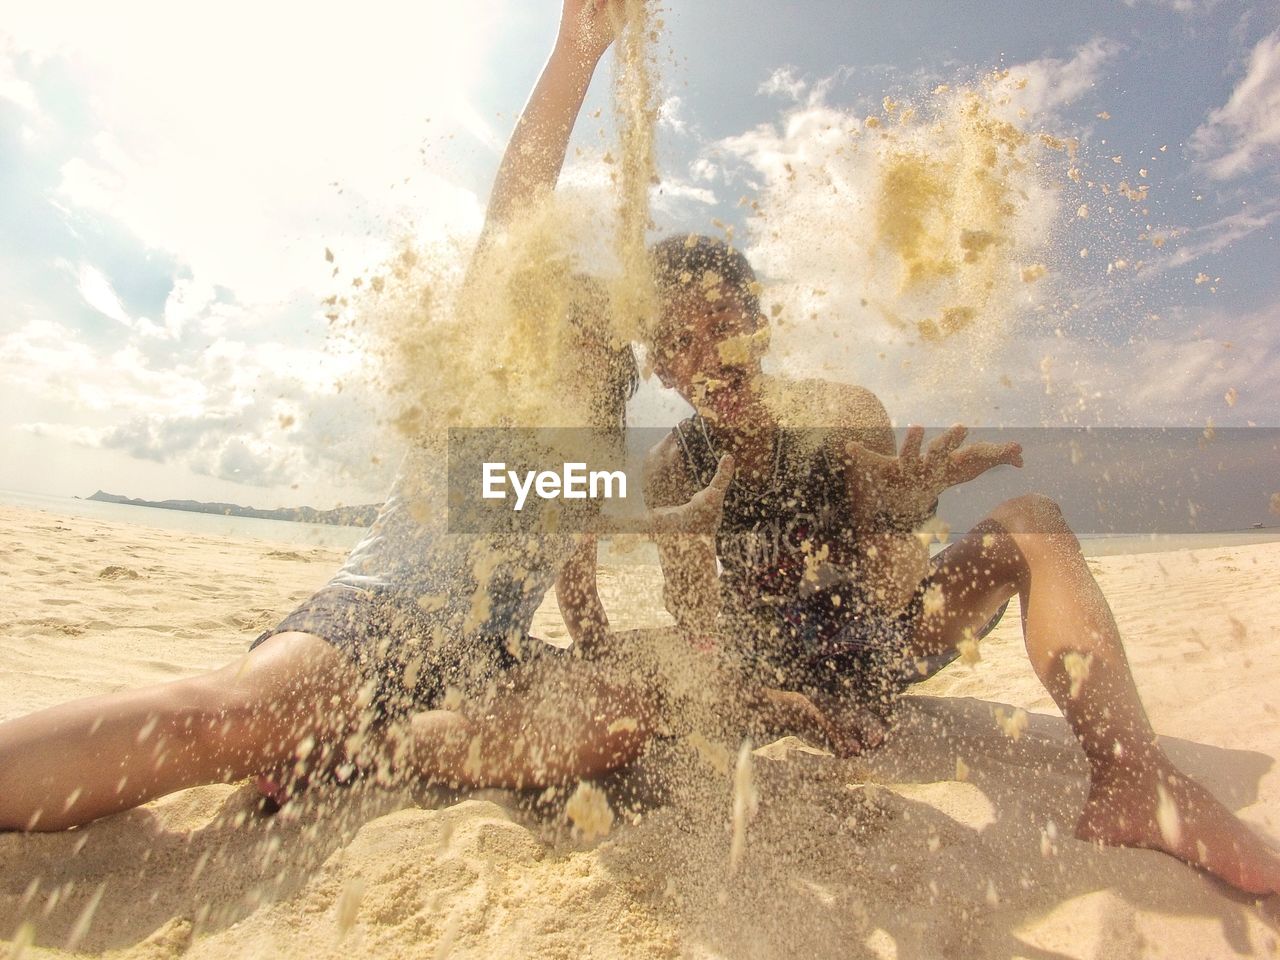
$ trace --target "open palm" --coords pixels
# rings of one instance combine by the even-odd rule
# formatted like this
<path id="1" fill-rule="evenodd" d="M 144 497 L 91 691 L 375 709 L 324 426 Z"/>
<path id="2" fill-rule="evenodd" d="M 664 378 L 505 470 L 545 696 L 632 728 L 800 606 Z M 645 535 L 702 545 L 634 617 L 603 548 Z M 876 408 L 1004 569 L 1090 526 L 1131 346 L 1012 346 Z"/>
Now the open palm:
<path id="1" fill-rule="evenodd" d="M 928 515 L 940 494 L 948 488 L 970 481 L 998 465 L 1023 466 L 1021 444 L 982 442 L 964 445 L 968 429 L 956 424 L 935 438 L 922 455 L 923 427 L 909 427 L 897 457 L 874 452 L 856 441 L 846 445 L 846 480 L 850 487 L 851 501 L 860 515 L 867 519 L 874 517 L 892 525 L 914 525 Z"/>

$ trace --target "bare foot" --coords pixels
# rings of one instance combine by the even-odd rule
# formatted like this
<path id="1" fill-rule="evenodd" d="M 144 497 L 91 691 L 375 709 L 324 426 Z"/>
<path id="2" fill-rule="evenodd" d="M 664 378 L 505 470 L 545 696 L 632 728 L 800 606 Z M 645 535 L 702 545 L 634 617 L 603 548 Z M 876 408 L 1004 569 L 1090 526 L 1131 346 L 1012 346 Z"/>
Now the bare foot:
<path id="1" fill-rule="evenodd" d="M 1135 775 L 1130 769 L 1095 777 L 1075 831 L 1079 839 L 1111 845 L 1140 847 L 1162 851 L 1210 873 L 1230 885 L 1245 892 L 1265 896 L 1280 892 L 1280 857 L 1202 786 L 1180 773 L 1165 759 Z"/>

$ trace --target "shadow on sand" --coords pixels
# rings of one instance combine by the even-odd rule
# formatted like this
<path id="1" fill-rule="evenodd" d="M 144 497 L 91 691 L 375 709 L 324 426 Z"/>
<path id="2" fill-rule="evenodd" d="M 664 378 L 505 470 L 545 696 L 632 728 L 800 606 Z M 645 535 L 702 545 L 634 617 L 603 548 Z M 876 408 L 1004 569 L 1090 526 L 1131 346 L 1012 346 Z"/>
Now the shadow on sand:
<path id="1" fill-rule="evenodd" d="M 752 764 L 758 808 L 736 871 L 729 864 L 734 786 L 731 758 L 709 759 L 682 739 L 659 743 L 641 763 L 604 784 L 623 822 L 604 843 L 577 844 L 564 827 L 563 801 L 485 790 L 548 845 L 551 860 L 591 848 L 605 872 L 642 911 L 672 930 L 690 954 L 742 958 L 883 956 L 890 948 L 898 958 L 1003 957 L 1060 958 L 1079 954 L 1033 946 L 1022 933 L 1065 903 L 1107 892 L 1094 909 L 1094 932 L 1115 956 L 1138 955 L 1143 945 L 1135 911 L 1199 917 L 1216 923 L 1229 946 L 1245 955 L 1253 950 L 1245 915 L 1253 902 L 1165 856 L 1150 851 L 1103 849 L 1072 839 L 1072 828 L 1085 792 L 1085 763 L 1063 720 L 1034 714 L 1017 741 L 1004 735 L 992 717 L 999 703 L 967 699 L 904 697 L 901 720 L 889 742 L 872 756 L 843 762 L 788 738 L 756 753 Z M 31 923 L 34 945 L 96 953 L 142 945 L 157 956 L 180 955 L 196 935 L 214 933 L 301 892 L 367 822 L 411 803 L 436 808 L 458 801 L 461 792 L 421 791 L 415 799 L 362 788 L 312 795 L 287 814 L 263 817 L 251 787 L 202 787 L 74 831 L 52 835 L 0 835 L 0 936 L 11 938 L 23 923 Z M 1270 757 L 1165 738 L 1172 759 L 1235 810 L 1253 803 Z M 421 858 L 418 850 L 394 850 L 388 857 Z M 968 771 L 957 781 L 957 757 Z"/>
<path id="2" fill-rule="evenodd" d="M 732 789 L 726 776 L 718 780 L 718 795 L 670 804 L 622 835 L 602 855 L 610 869 L 674 914 L 684 940 L 708 955 L 746 958 L 895 956 L 901 958 L 972 957 L 1064 958 L 1081 955 L 1034 946 L 1019 934 L 1066 903 L 1106 893 L 1084 912 L 1098 922 L 1092 934 L 1108 956 L 1141 956 L 1144 936 L 1134 920 L 1135 912 L 1202 917 L 1217 926 L 1226 942 L 1241 955 L 1254 952 L 1245 917 L 1255 901 L 1161 853 L 1100 847 L 1073 839 L 1074 824 L 1086 794 L 1085 760 L 1063 719 L 1033 714 L 1017 741 L 1005 735 L 993 718 L 998 709 L 1013 713 L 1012 706 L 974 699 L 909 696 L 890 740 L 874 754 L 848 762 L 813 752 L 791 739 L 757 752 L 753 767 L 759 810 L 749 829 L 747 852 L 733 874 L 729 866 Z M 1274 762 L 1263 754 L 1161 738 L 1172 760 L 1236 811 L 1256 801 L 1260 779 Z M 958 781 L 957 758 L 967 769 Z"/>

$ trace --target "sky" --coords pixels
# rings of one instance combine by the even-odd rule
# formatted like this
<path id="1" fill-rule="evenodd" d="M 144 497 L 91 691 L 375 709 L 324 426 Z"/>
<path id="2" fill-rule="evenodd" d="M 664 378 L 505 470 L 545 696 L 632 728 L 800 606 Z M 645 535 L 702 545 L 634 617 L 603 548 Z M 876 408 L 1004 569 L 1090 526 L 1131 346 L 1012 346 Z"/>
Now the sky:
<path id="1" fill-rule="evenodd" d="M 1275 224 L 1280 215 L 1280 4 L 1201 0 L 861 4 L 844 0 L 669 0 L 657 46 L 659 181 L 651 195 L 655 231 L 732 232 L 786 310 L 774 334 L 773 370 L 864 383 L 881 396 L 896 424 L 1280 427 L 1280 289 Z M 365 502 L 379 498 L 395 460 L 383 451 L 386 402 L 361 374 L 373 360 L 332 330 L 325 301 L 386 260 L 406 237 L 467 245 L 476 235 L 502 147 L 553 41 L 560 8 L 549 0 L 473 0 L 471 4 L 371 2 L 341 14 L 312 5 L 228 3 L 201 10 L 141 1 L 117 5 L 8 2 L 0 19 L 0 475 L 0 488 L 81 497 L 99 488 L 136 497 L 214 499 L 263 506 Z M 998 288 L 982 333 L 935 345 L 884 318 L 893 295 L 875 251 L 876 117 L 896 121 L 884 98 L 937 116 L 962 88 L 983 89 L 995 112 L 1032 136 L 1009 218 L 1011 267 L 1045 266 L 1043 279 Z M 610 206 L 603 155 L 613 140 L 607 59 L 585 104 L 561 188 Z M 661 427 L 682 414 L 683 404 L 650 378 L 632 406 L 632 423 Z M 950 129 L 918 121 L 908 136 L 925 153 L 951 150 Z M 1076 142 L 1074 161 L 1035 135 Z M 859 141 L 858 160 L 832 144 Z"/>

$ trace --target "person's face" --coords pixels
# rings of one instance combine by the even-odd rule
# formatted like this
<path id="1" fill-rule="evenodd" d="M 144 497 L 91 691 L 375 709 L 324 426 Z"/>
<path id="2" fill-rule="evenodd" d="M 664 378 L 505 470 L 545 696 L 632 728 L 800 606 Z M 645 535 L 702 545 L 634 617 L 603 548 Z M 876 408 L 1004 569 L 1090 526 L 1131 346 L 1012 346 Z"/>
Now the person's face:
<path id="1" fill-rule="evenodd" d="M 768 332 L 765 319 L 759 312 L 747 309 L 736 296 L 721 294 L 717 287 L 707 291 L 694 291 L 664 303 L 664 325 L 669 332 L 654 353 L 652 366 L 664 385 L 673 388 L 694 405 L 715 391 L 736 390 L 748 385 L 760 372 L 760 359 L 767 348 Z"/>

